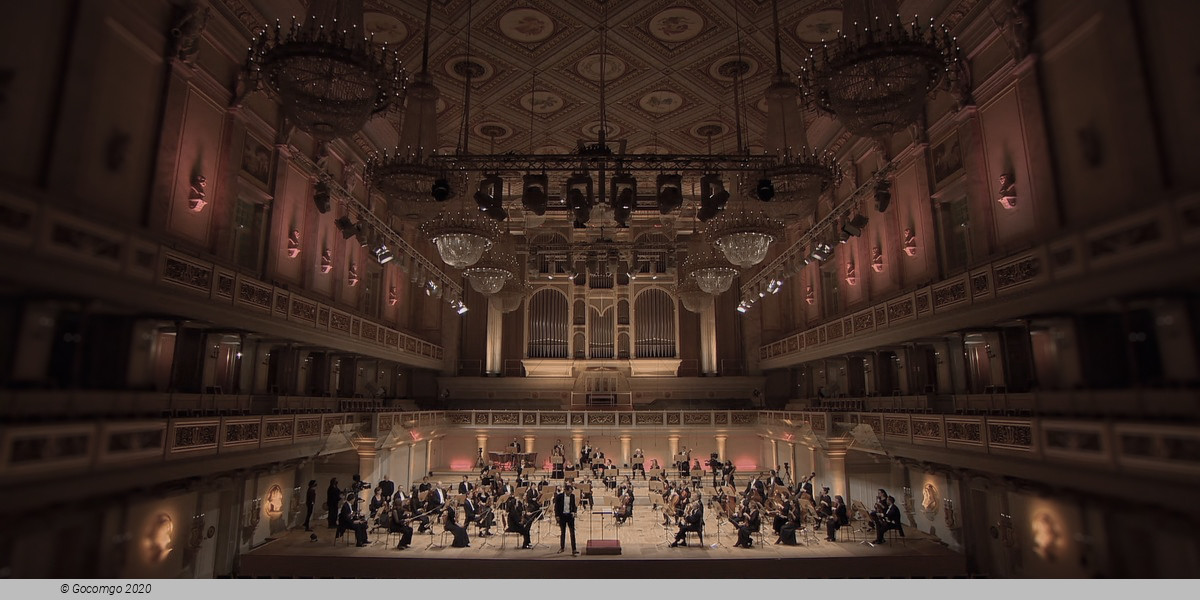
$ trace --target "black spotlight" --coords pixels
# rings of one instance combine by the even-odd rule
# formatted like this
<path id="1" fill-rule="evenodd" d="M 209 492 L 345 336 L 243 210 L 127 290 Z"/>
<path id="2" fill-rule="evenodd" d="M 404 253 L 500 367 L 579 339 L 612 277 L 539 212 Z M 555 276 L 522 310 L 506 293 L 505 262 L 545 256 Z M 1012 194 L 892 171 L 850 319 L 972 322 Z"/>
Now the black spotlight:
<path id="1" fill-rule="evenodd" d="M 707 222 L 713 218 L 722 210 L 729 199 L 730 195 L 724 186 L 723 182 L 718 174 L 710 173 L 701 177 L 700 207 L 697 213 L 697 219 L 703 222 Z"/>
<path id="2" fill-rule="evenodd" d="M 328 212 L 331 208 L 330 189 L 325 181 L 318 181 L 315 186 L 313 200 L 319 212 L 323 214 Z"/>
<path id="3" fill-rule="evenodd" d="M 875 200 L 877 211 L 881 213 L 885 212 L 891 201 L 890 183 L 885 180 L 878 183 L 875 189 Z"/>
<path id="4" fill-rule="evenodd" d="M 566 184 L 567 190 L 566 194 L 568 207 L 574 217 L 574 228 L 584 228 L 590 217 L 590 210 L 593 205 L 593 182 L 591 177 L 585 174 L 575 173 L 568 178 Z"/>
<path id="5" fill-rule="evenodd" d="M 482 179 L 474 196 L 475 200 L 481 211 L 494 220 L 501 221 L 507 218 L 507 213 L 503 207 L 503 180 L 496 174 L 489 174 Z"/>
<path id="6" fill-rule="evenodd" d="M 667 214 L 682 206 L 683 200 L 681 189 L 682 176 L 678 174 L 661 174 L 657 176 L 656 185 L 656 200 L 660 214 Z"/>
<path id="7" fill-rule="evenodd" d="M 439 178 L 434 183 L 431 189 L 431 196 L 438 202 L 443 202 L 449 199 L 453 193 L 449 181 L 444 178 Z"/>
<path id="8" fill-rule="evenodd" d="M 358 227 L 356 224 L 352 223 L 348 216 L 342 216 L 334 220 L 335 226 L 339 229 L 344 239 L 348 239 L 357 233 Z"/>
<path id="9" fill-rule="evenodd" d="M 636 207 L 637 196 L 636 179 L 628 173 L 622 173 L 613 177 L 611 181 L 611 193 L 614 218 L 621 227 L 629 227 L 629 222 Z"/>
<path id="10" fill-rule="evenodd" d="M 540 216 L 544 215 L 547 209 L 548 201 L 548 176 L 544 174 L 537 175 L 531 174 L 526 174 L 523 178 L 522 205 L 524 209 L 529 211 L 536 215 Z"/>
<path id="11" fill-rule="evenodd" d="M 842 232 L 848 236 L 860 237 L 862 233 L 862 229 L 866 226 L 869 220 L 866 216 L 860 214 L 854 217 L 842 226 Z"/>
<path id="12" fill-rule="evenodd" d="M 764 178 L 759 180 L 756 186 L 756 195 L 760 201 L 766 202 L 772 200 L 775 195 L 775 189 L 772 181 L 768 178 Z"/>

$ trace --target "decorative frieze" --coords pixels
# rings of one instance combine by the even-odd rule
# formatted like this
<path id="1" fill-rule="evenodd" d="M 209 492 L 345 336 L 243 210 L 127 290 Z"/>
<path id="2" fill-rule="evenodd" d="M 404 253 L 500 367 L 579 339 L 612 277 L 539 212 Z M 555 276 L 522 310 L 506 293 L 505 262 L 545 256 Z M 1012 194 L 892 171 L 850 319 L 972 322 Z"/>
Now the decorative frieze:
<path id="1" fill-rule="evenodd" d="M 174 438 L 172 447 L 174 451 L 199 449 L 216 447 L 219 423 L 206 423 L 204 424 L 181 424 L 176 426 L 174 432 Z"/>
<path id="2" fill-rule="evenodd" d="M 213 272 L 211 268 L 203 265 L 197 264 L 171 256 L 167 256 L 164 261 L 162 274 L 163 280 L 175 284 L 207 293 L 211 288 Z"/>
<path id="3" fill-rule="evenodd" d="M 988 443 L 992 447 L 1026 450 L 1031 450 L 1033 445 L 1032 425 L 1025 423 L 1002 423 L 988 422 Z"/>

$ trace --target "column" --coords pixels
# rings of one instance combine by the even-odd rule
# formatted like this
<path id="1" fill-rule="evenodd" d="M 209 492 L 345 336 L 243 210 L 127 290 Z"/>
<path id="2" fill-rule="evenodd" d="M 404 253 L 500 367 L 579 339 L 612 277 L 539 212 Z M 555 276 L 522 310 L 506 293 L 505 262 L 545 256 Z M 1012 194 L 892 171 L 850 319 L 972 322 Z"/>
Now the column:
<path id="1" fill-rule="evenodd" d="M 829 448 L 826 452 L 829 462 L 830 471 L 825 479 L 828 481 L 834 495 L 841 494 L 846 504 L 850 506 L 851 498 L 849 492 L 849 479 L 847 473 L 845 460 L 848 450 L 848 446 L 845 442 L 830 440 Z"/>
<path id="2" fill-rule="evenodd" d="M 771 461 L 768 465 L 768 468 L 773 469 L 778 466 L 780 472 L 777 474 L 781 477 L 783 476 L 782 467 L 778 458 L 778 441 L 774 439 L 770 439 L 771 451 Z"/>
<path id="3" fill-rule="evenodd" d="M 667 459 L 669 463 L 673 464 L 679 451 L 679 445 L 680 435 L 668 435 L 670 458 Z"/>
<path id="4" fill-rule="evenodd" d="M 500 375 L 502 371 L 502 324 L 503 314 L 496 306 L 494 301 L 489 298 L 487 312 L 485 372 L 489 375 Z"/>
<path id="5" fill-rule="evenodd" d="M 408 450 L 408 478 L 410 487 L 417 482 L 415 481 L 425 475 L 422 473 L 418 474 L 416 468 L 416 458 L 415 443 L 412 443 L 407 446 Z"/>
<path id="6" fill-rule="evenodd" d="M 355 449 L 359 459 L 357 472 L 363 481 L 370 482 L 378 481 L 377 464 L 377 460 L 378 450 L 375 448 L 376 438 L 358 438 L 355 442 Z"/>
<path id="7" fill-rule="evenodd" d="M 477 446 L 477 452 L 486 465 L 488 462 L 488 452 L 487 448 L 488 436 L 487 434 L 476 434 Z"/>
<path id="8" fill-rule="evenodd" d="M 709 298 L 700 314 L 700 360 L 701 373 L 705 375 L 714 375 L 718 374 L 715 305 L 714 298 Z"/>
<path id="9" fill-rule="evenodd" d="M 795 484 L 793 483 L 799 479 L 796 446 L 794 442 L 788 442 L 789 450 L 789 458 L 791 470 L 791 477 L 792 481 L 790 483 Z"/>
<path id="10" fill-rule="evenodd" d="M 726 460 L 726 444 L 728 436 L 723 434 L 715 436 L 716 444 L 717 445 L 716 450 L 718 457 L 722 462 Z"/>
<path id="11" fill-rule="evenodd" d="M 631 436 L 626 434 L 619 437 L 621 448 L 621 464 L 624 465 L 630 464 L 631 454 Z"/>
<path id="12" fill-rule="evenodd" d="M 425 464 L 424 475 L 432 471 L 433 449 L 433 444 L 434 440 L 432 437 L 426 440 Z"/>
<path id="13" fill-rule="evenodd" d="M 572 435 L 572 439 L 574 451 L 573 457 L 569 457 L 572 464 L 577 464 L 582 451 L 584 438 L 582 434 L 577 433 Z"/>
<path id="14" fill-rule="evenodd" d="M 529 453 L 535 452 L 535 446 L 536 436 L 532 434 L 526 434 L 524 437 L 524 452 Z"/>

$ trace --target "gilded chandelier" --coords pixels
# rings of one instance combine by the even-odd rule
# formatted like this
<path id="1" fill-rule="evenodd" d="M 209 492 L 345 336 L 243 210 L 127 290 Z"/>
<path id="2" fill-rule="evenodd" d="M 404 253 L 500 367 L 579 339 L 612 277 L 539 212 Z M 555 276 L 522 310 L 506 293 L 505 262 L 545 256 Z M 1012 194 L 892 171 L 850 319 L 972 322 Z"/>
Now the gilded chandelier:
<path id="1" fill-rule="evenodd" d="M 736 211 L 728 210 L 721 213 L 708 224 L 706 232 L 709 241 L 714 244 L 731 263 L 742 268 L 748 268 L 758 264 L 765 258 L 770 245 L 783 231 L 784 223 L 760 211 L 747 211 L 742 209 Z"/>
<path id="2" fill-rule="evenodd" d="M 421 225 L 421 231 L 434 242 L 443 261 L 453 267 L 462 269 L 476 264 L 487 250 L 497 241 L 500 233 L 496 224 L 491 220 L 483 217 L 478 211 L 460 208 L 443 211 Z"/>
<path id="3" fill-rule="evenodd" d="M 730 288 L 739 271 L 730 264 L 724 257 L 710 250 L 706 250 L 697 254 L 689 255 L 685 260 L 683 266 L 683 274 L 694 279 L 697 287 L 705 293 L 713 295 L 721 294 Z"/>

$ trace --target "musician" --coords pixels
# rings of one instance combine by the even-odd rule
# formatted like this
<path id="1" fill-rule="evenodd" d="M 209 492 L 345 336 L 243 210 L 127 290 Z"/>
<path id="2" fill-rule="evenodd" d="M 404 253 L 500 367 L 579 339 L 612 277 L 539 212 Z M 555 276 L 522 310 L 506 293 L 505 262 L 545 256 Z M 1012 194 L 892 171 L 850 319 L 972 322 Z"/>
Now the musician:
<path id="1" fill-rule="evenodd" d="M 554 502 L 555 517 L 560 527 L 560 554 L 565 550 L 565 542 L 567 529 L 569 528 L 573 557 L 579 554 L 576 546 L 575 523 L 575 516 L 578 511 L 576 499 L 573 493 L 573 487 L 568 483 L 565 487 L 563 492 L 556 494 Z"/>
<path id="2" fill-rule="evenodd" d="M 551 477 L 554 479 L 562 479 L 564 476 L 564 466 L 565 458 L 563 454 L 564 450 L 560 440 L 556 440 L 556 443 L 551 453 L 552 472 Z"/>
<path id="3" fill-rule="evenodd" d="M 833 515 L 833 501 L 829 494 L 829 486 L 823 486 L 821 494 L 816 500 L 816 512 L 819 518 L 817 525 L 819 527 L 823 521 Z"/>
<path id="4" fill-rule="evenodd" d="M 782 504 L 778 504 L 778 510 L 774 512 L 774 516 L 772 520 L 772 529 L 777 535 L 782 535 L 782 529 L 786 524 L 792 511 L 793 504 L 790 498 L 785 498 Z M 781 543 L 777 541 L 776 543 Z"/>
<path id="5" fill-rule="evenodd" d="M 549 483 L 545 475 L 543 475 L 541 480 L 538 482 L 537 487 L 540 494 L 541 489 L 549 485 Z"/>
<path id="6" fill-rule="evenodd" d="M 327 501 L 326 505 L 328 512 L 328 527 L 332 528 L 336 527 L 338 519 L 338 513 L 340 502 L 343 497 L 343 493 L 339 487 L 337 478 L 332 478 L 327 489 Z"/>
<path id="7" fill-rule="evenodd" d="M 868 525 L 872 529 L 876 528 L 878 524 L 877 522 L 886 510 L 886 499 L 888 496 L 886 492 L 882 487 L 878 489 L 873 509 L 869 513 L 871 520 Z"/>
<path id="8" fill-rule="evenodd" d="M 491 500 L 487 493 L 480 491 L 477 496 L 476 500 L 476 504 L 478 511 L 475 515 L 475 521 L 480 531 L 479 536 L 484 537 L 488 537 L 492 535 L 490 530 L 495 524 L 495 519 L 494 510 L 491 504 Z"/>
<path id="9" fill-rule="evenodd" d="M 738 531 L 738 539 L 734 546 L 750 549 L 753 545 L 752 534 L 758 532 L 761 527 L 761 517 L 760 513 L 761 505 L 755 501 L 748 501 L 743 503 L 743 507 L 740 513 L 731 520 Z"/>
<path id="10" fill-rule="evenodd" d="M 686 477 L 690 476 L 690 462 L 685 451 L 681 449 L 676 458 L 676 466 L 682 477 Z"/>
<path id="11" fill-rule="evenodd" d="M 353 493 L 347 493 L 338 513 L 337 531 L 335 537 L 340 537 L 344 534 L 346 530 L 353 530 L 356 538 L 356 547 L 362 547 L 368 543 L 367 534 L 367 524 L 353 508 L 353 501 L 357 496 Z"/>
<path id="12" fill-rule="evenodd" d="M 464 517 L 463 522 L 464 526 L 475 521 L 477 516 L 478 509 L 474 497 L 474 493 L 465 497 L 463 503 Z"/>
<path id="13" fill-rule="evenodd" d="M 633 508 L 634 498 L 631 488 L 626 488 L 620 495 L 621 503 L 614 512 L 614 516 L 617 524 L 622 524 L 627 520 L 633 518 Z"/>
<path id="14" fill-rule="evenodd" d="M 590 440 L 586 440 L 581 450 L 579 463 L 581 467 L 585 465 L 591 467 L 592 448 L 590 444 Z"/>
<path id="15" fill-rule="evenodd" d="M 426 501 L 426 510 L 439 510 L 446 504 L 446 496 L 441 482 L 440 481 L 430 489 Z"/>
<path id="16" fill-rule="evenodd" d="M 461 482 L 459 483 L 458 490 L 459 494 L 468 494 L 475 489 L 475 485 L 468 480 L 468 476 L 464 475 Z"/>
<path id="17" fill-rule="evenodd" d="M 396 490 L 396 486 L 387 475 L 383 475 L 379 484 L 379 486 L 383 492 L 383 497 L 390 500 L 393 496 Z"/>
<path id="18" fill-rule="evenodd" d="M 679 528 L 671 547 L 676 547 L 680 545 L 687 546 L 686 535 L 687 531 L 693 531 L 698 533 L 700 542 L 703 546 L 703 537 L 704 511 L 702 502 L 698 498 L 689 503 L 685 511 L 685 516 L 679 523 Z"/>
<path id="19" fill-rule="evenodd" d="M 470 547 L 469 538 L 466 530 L 464 526 L 458 524 L 456 518 L 456 510 L 452 507 L 447 507 L 440 518 L 445 530 L 453 534 L 453 540 L 451 546 L 457 548 Z"/>
<path id="20" fill-rule="evenodd" d="M 815 479 L 815 472 L 811 472 L 797 487 L 798 491 L 807 492 L 811 496 L 813 493 L 813 487 L 812 480 Z"/>
<path id="21" fill-rule="evenodd" d="M 591 479 L 585 476 L 580 489 L 580 503 L 588 507 L 594 507 L 592 487 L 592 483 Z"/>
<path id="22" fill-rule="evenodd" d="M 637 472 L 641 471 L 644 480 L 646 480 L 646 474 L 644 464 L 645 457 L 641 449 L 639 448 L 634 451 L 632 459 L 632 465 L 634 477 L 636 477 Z"/>
<path id="23" fill-rule="evenodd" d="M 519 454 L 523 451 L 521 449 L 521 445 L 518 441 L 517 438 L 513 438 L 513 441 L 509 444 L 507 448 L 508 448 L 509 452 Z"/>
<path id="24" fill-rule="evenodd" d="M 875 543 L 880 544 L 885 543 L 884 536 L 887 530 L 896 529 L 901 537 L 904 537 L 900 511 L 895 504 L 895 498 L 891 496 L 887 496 L 886 500 L 887 506 L 881 516 L 877 519 L 876 528 L 876 538 Z"/>
<path id="25" fill-rule="evenodd" d="M 778 485 L 780 486 L 785 485 L 783 479 L 778 475 L 777 470 L 771 470 L 770 475 L 768 481 L 769 485 L 773 486 Z"/>
<path id="26" fill-rule="evenodd" d="M 756 491 L 761 499 L 766 499 L 766 492 L 765 485 L 756 474 L 748 483 L 744 493 L 749 494 Z"/>
<path id="27" fill-rule="evenodd" d="M 485 463 L 482 468 L 480 473 L 481 481 L 482 485 L 487 486 L 492 486 L 494 480 L 494 476 L 491 469 L 491 465 Z"/>
<path id="28" fill-rule="evenodd" d="M 407 523 L 409 514 L 405 502 L 401 501 L 394 501 L 391 506 L 390 517 L 387 527 L 389 532 L 399 532 L 401 535 L 397 548 L 401 550 L 408 548 L 411 543 L 413 532 L 413 528 Z M 397 496 L 403 497 L 402 492 L 397 492 Z"/>
<path id="29" fill-rule="evenodd" d="M 384 497 L 382 487 L 378 486 L 374 489 L 374 494 L 369 503 L 369 515 L 372 519 L 375 518 L 380 508 L 382 508 L 386 501 Z"/>
<path id="30" fill-rule="evenodd" d="M 312 515 L 314 511 L 317 495 L 317 480 L 310 480 L 306 492 L 306 515 L 304 523 L 304 530 L 308 532 L 312 531 L 310 523 Z"/>
<path id="31" fill-rule="evenodd" d="M 723 485 L 736 488 L 736 485 L 734 475 L 736 471 L 736 467 L 727 459 L 722 467 Z"/>
<path id="32" fill-rule="evenodd" d="M 786 545 L 797 545 L 796 532 L 803 530 L 803 515 L 800 503 L 798 502 L 786 501 L 782 513 L 783 521 L 778 528 L 779 537 L 775 543 Z"/>
<path id="33" fill-rule="evenodd" d="M 429 483 L 428 476 L 422 477 L 421 484 L 418 486 L 417 491 L 426 491 L 431 489 L 431 484 Z"/>
<path id="34" fill-rule="evenodd" d="M 833 497 L 832 513 L 831 518 L 826 520 L 826 529 L 827 533 L 826 540 L 832 542 L 836 541 L 836 531 L 845 525 L 849 525 L 849 516 L 843 498 L 839 494 Z"/>

